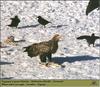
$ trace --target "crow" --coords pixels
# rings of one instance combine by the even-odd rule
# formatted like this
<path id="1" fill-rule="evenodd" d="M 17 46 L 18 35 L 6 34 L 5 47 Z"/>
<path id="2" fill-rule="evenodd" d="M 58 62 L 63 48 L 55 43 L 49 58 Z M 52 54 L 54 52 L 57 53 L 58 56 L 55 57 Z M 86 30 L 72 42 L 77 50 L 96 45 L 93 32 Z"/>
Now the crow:
<path id="1" fill-rule="evenodd" d="M 17 29 L 17 27 L 20 22 L 20 20 L 17 15 L 13 18 L 10 18 L 12 21 L 10 25 L 7 26 L 11 27 L 16 27 Z"/>
<path id="2" fill-rule="evenodd" d="M 49 24 L 47 23 L 52 23 L 48 21 L 40 16 L 36 17 L 38 18 L 38 22 L 45 27 L 45 25 Z"/>
<path id="3" fill-rule="evenodd" d="M 24 47 L 25 51 L 24 49 L 24 52 L 27 52 L 29 57 L 41 56 L 40 57 L 41 63 L 52 62 L 52 54 L 56 53 L 56 52 L 58 48 L 58 43 L 61 37 L 59 34 L 55 34 L 53 38 L 51 40 L 38 43 L 35 43 L 27 47 Z"/>
<path id="4" fill-rule="evenodd" d="M 100 37 L 96 36 L 95 35 L 93 32 L 91 36 L 88 35 L 84 35 L 76 38 L 79 40 L 84 39 L 88 40 L 87 41 L 89 47 L 92 43 L 94 48 L 95 41 L 96 39 L 100 39 Z"/>
<path id="5" fill-rule="evenodd" d="M 97 8 L 100 8 L 100 0 L 90 0 L 86 9 L 86 15 L 87 15 L 93 10 Z"/>

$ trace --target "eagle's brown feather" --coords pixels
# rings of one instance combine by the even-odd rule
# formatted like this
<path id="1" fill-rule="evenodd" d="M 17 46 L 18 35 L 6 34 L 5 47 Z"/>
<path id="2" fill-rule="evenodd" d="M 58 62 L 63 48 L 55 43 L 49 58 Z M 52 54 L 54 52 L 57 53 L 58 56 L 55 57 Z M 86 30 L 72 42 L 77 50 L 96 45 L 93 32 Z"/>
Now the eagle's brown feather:
<path id="1" fill-rule="evenodd" d="M 46 62 L 46 58 L 48 58 L 48 61 L 51 61 L 51 58 L 52 54 L 56 53 L 56 52 L 58 48 L 58 42 L 60 38 L 60 35 L 57 34 L 55 35 L 54 36 L 51 40 L 38 43 L 35 43 L 27 47 L 23 47 L 25 48 L 25 51 L 23 51 L 28 53 L 28 56 L 32 57 L 39 56 L 40 56 L 41 63 L 42 62 Z"/>

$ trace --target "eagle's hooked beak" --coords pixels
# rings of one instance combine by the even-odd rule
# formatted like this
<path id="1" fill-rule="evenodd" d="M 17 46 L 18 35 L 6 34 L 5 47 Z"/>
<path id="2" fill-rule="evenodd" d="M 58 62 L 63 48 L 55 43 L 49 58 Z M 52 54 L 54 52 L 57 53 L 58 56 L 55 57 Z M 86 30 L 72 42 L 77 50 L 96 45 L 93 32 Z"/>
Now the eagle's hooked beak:
<path id="1" fill-rule="evenodd" d="M 60 35 L 58 36 L 59 40 L 59 41 L 63 41 L 64 37 Z"/>

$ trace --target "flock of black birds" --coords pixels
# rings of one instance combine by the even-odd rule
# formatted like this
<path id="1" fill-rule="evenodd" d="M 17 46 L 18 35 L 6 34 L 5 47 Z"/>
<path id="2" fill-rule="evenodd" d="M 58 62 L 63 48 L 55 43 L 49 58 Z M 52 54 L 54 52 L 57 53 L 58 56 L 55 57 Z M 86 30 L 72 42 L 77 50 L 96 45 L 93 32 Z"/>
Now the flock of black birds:
<path id="1" fill-rule="evenodd" d="M 86 15 L 87 15 L 92 11 L 97 8 L 100 9 L 100 0 L 90 0 L 86 9 Z M 11 27 L 16 27 L 17 29 L 17 27 L 20 22 L 20 20 L 17 15 L 13 18 L 11 18 L 12 21 L 10 25 L 7 26 Z M 42 17 L 40 16 L 36 17 L 38 18 L 38 22 L 45 27 L 46 24 L 47 26 L 47 24 L 52 22 L 48 21 Z"/>
<path id="2" fill-rule="evenodd" d="M 59 38 L 60 38 L 58 34 L 54 35 L 54 36 L 51 40 L 43 42 L 37 43 L 35 43 L 27 47 L 23 47 L 25 48 L 25 51 L 23 51 L 28 53 L 28 56 L 33 57 L 39 55 L 40 57 L 41 62 L 46 62 L 46 57 L 48 57 L 48 61 L 51 62 L 52 61 L 51 58 L 52 54 L 56 52 L 58 48 L 58 44 Z M 89 47 L 91 45 L 92 43 L 94 47 L 95 41 L 96 39 L 100 39 L 100 37 L 96 36 L 95 36 L 94 32 L 91 36 L 87 35 L 84 35 L 76 38 L 79 40 L 84 39 L 88 40 L 87 41 Z M 90 0 L 90 2 L 88 4 L 86 11 L 86 15 L 87 15 L 93 10 L 100 7 L 100 1 L 98 0 Z M 10 25 L 7 26 L 11 27 L 16 27 L 17 29 L 19 22 L 20 24 L 20 20 L 17 15 L 13 18 L 11 18 L 12 21 Z M 48 23 L 52 23 L 49 21 L 48 21 L 42 17 L 40 16 L 37 17 L 38 19 L 39 24 L 43 25 L 45 27 Z"/>

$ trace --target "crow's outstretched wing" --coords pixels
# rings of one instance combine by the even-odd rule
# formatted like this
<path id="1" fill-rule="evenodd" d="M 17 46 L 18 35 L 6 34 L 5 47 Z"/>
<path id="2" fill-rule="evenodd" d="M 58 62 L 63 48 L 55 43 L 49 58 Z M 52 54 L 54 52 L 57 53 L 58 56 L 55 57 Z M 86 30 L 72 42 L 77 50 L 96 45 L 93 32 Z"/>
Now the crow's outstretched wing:
<path id="1" fill-rule="evenodd" d="M 100 39 L 100 37 L 99 36 L 95 36 L 95 39 Z"/>
<path id="2" fill-rule="evenodd" d="M 90 0 L 87 7 L 86 11 L 86 15 L 87 15 L 93 10 L 99 7 L 100 5 L 100 1 L 98 0 Z"/>
<path id="3" fill-rule="evenodd" d="M 77 37 L 78 40 L 85 39 L 89 39 L 91 37 L 87 35 L 82 35 L 84 36 Z"/>

